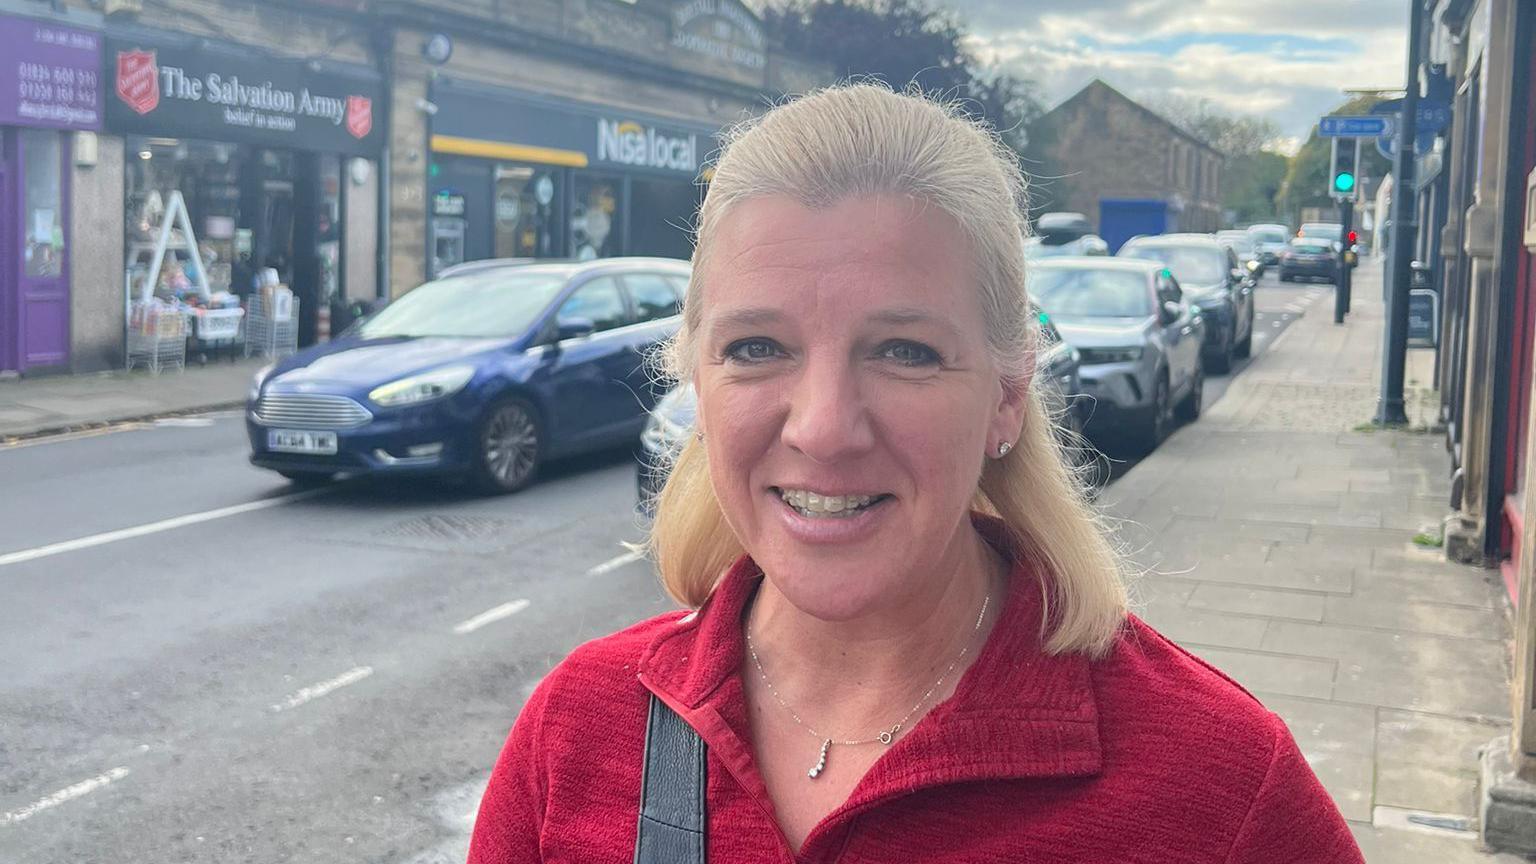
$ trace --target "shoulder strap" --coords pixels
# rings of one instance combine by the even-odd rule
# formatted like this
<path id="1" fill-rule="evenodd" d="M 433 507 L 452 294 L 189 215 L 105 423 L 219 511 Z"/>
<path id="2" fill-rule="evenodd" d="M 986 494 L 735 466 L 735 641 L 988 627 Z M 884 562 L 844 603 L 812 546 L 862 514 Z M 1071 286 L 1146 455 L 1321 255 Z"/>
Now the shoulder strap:
<path id="1" fill-rule="evenodd" d="M 651 698 L 648 717 L 635 864 L 705 864 L 705 838 L 706 748 L 701 738 L 678 714 L 653 694 Z"/>

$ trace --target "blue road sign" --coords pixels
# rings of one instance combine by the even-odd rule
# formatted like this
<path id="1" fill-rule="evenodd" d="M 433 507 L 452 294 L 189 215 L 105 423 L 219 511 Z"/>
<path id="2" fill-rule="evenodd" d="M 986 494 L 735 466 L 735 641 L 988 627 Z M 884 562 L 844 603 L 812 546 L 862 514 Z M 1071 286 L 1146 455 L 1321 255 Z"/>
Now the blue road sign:
<path id="1" fill-rule="evenodd" d="M 1451 107 L 1448 102 L 1424 99 L 1417 102 L 1416 119 L 1417 134 L 1433 136 L 1448 126 L 1451 119 Z M 1395 116 L 1401 114 L 1402 99 L 1385 100 L 1371 108 L 1373 114 Z"/>
<path id="2" fill-rule="evenodd" d="M 1330 115 L 1321 117 L 1318 128 L 1320 137 L 1359 138 L 1377 138 L 1392 134 L 1395 125 L 1390 117 L 1385 115 Z"/>

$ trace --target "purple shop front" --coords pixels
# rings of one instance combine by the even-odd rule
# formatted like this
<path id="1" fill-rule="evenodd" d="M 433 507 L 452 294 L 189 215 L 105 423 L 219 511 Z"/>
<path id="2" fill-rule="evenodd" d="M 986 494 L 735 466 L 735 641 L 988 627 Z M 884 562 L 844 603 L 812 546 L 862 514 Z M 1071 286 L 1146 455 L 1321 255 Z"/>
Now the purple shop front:
<path id="1" fill-rule="evenodd" d="M 38 367 L 66 367 L 69 361 L 69 155 L 70 131 L 99 131 L 103 108 L 101 34 L 44 20 L 0 15 L 0 370 L 26 370 Z"/>

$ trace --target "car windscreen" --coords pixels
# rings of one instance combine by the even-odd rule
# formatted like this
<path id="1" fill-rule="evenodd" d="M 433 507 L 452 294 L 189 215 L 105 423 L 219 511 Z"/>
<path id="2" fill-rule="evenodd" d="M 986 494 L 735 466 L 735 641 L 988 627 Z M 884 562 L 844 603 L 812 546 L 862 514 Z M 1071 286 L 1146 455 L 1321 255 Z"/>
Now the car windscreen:
<path id="1" fill-rule="evenodd" d="M 565 283 L 562 275 L 520 273 L 507 267 L 428 282 L 407 293 L 361 325 L 358 332 L 362 338 L 414 337 L 511 338 L 526 330 L 557 295 Z"/>
<path id="2" fill-rule="evenodd" d="M 1316 223 L 1301 226 L 1300 233 L 1302 237 L 1319 237 L 1331 240 L 1339 240 L 1342 235 L 1342 225 L 1331 223 Z"/>
<path id="3" fill-rule="evenodd" d="M 1302 240 L 1298 239 L 1291 242 L 1291 247 L 1293 251 L 1303 254 L 1331 254 L 1333 250 L 1329 244 L 1325 241 L 1311 240 Z"/>
<path id="4" fill-rule="evenodd" d="M 1229 246 L 1239 253 L 1250 253 L 1254 251 L 1253 243 L 1246 234 L 1233 234 L 1229 235 L 1219 235 L 1217 239 L 1222 244 Z"/>
<path id="5" fill-rule="evenodd" d="M 1119 317 L 1144 317 L 1151 314 L 1151 298 L 1147 277 L 1141 273 L 1121 270 L 1054 267 L 1042 266 L 1034 269 L 1029 280 L 1030 290 L 1034 300 L 1052 316 Z"/>
<path id="6" fill-rule="evenodd" d="M 1227 277 L 1228 263 L 1225 251 L 1215 246 L 1210 247 L 1175 245 L 1140 244 L 1123 248 L 1120 254 L 1124 257 L 1131 257 L 1161 262 L 1170 270 L 1178 281 L 1187 285 L 1208 285 L 1222 281 Z"/>
<path id="7" fill-rule="evenodd" d="M 1255 242 L 1264 243 L 1285 243 L 1288 238 L 1288 233 L 1283 230 L 1271 228 L 1256 228 L 1249 231 Z"/>

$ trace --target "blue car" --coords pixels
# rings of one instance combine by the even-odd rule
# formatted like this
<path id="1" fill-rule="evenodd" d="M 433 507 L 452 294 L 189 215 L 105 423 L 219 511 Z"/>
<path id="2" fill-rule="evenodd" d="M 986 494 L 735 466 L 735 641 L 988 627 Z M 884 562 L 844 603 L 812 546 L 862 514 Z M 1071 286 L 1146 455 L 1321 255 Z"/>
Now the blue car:
<path id="1" fill-rule="evenodd" d="M 326 481 L 339 474 L 459 474 L 490 493 L 513 492 L 530 484 L 543 460 L 635 442 L 660 394 L 647 362 L 649 352 L 675 333 L 689 276 L 689 263 L 670 259 L 620 258 L 578 263 L 510 263 L 438 279 L 414 289 L 331 342 L 302 351 L 256 373 L 246 413 L 252 463 L 298 482 Z"/>

